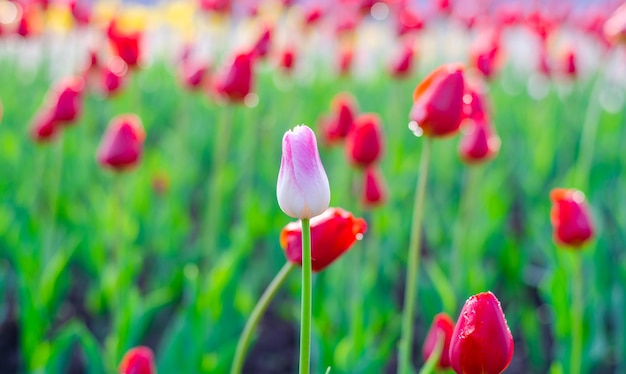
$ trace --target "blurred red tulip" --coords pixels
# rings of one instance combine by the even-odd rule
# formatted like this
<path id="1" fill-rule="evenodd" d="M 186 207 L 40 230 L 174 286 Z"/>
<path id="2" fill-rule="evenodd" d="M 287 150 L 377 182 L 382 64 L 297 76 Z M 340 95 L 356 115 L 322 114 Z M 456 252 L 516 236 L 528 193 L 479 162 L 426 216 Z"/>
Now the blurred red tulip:
<path id="1" fill-rule="evenodd" d="M 549 78 L 552 74 L 552 68 L 549 54 L 547 46 L 543 42 L 539 52 L 539 59 L 537 67 L 538 72 L 545 77 Z"/>
<path id="2" fill-rule="evenodd" d="M 349 249 L 356 241 L 360 239 L 367 229 L 367 223 L 361 218 L 355 218 L 351 213 L 340 208 L 330 207 L 322 214 L 310 219 L 311 231 L 311 242 L 312 270 L 317 273 L 327 267 Z M 302 262 L 302 231 L 300 221 L 288 223 L 283 229 L 280 236 L 280 243 L 289 261 L 301 266 Z"/>
<path id="3" fill-rule="evenodd" d="M 540 8 L 536 8 L 529 12 L 526 18 L 526 25 L 543 41 L 547 40 L 549 35 L 555 30 L 557 25 L 553 18 L 547 14 L 546 10 Z"/>
<path id="4" fill-rule="evenodd" d="M 100 87 L 103 94 L 108 97 L 113 96 L 119 92 L 124 86 L 126 79 L 126 75 L 128 72 L 128 68 L 125 62 L 119 57 L 115 57 L 110 60 L 108 64 L 101 70 Z"/>
<path id="5" fill-rule="evenodd" d="M 608 40 L 614 43 L 619 43 L 626 44 L 626 3 L 624 3 L 611 14 L 610 18 L 606 20 L 603 29 L 604 34 Z"/>
<path id="6" fill-rule="evenodd" d="M 593 225 L 589 211 L 585 201 L 585 196 L 580 190 L 557 188 L 551 191 L 550 196 L 552 203 L 550 218 L 553 228 L 553 238 L 558 244 L 575 248 L 579 248 L 594 236 L 594 232 Z"/>
<path id="7" fill-rule="evenodd" d="M 202 10 L 210 12 L 221 13 L 227 13 L 231 11 L 231 0 L 198 0 L 199 5 Z"/>
<path id="8" fill-rule="evenodd" d="M 251 53 L 238 53 L 231 63 L 216 77 L 215 84 L 215 89 L 218 94 L 232 102 L 241 102 L 251 91 L 254 83 L 253 68 L 253 58 Z"/>
<path id="9" fill-rule="evenodd" d="M 486 161 L 492 158 L 499 152 L 500 146 L 500 139 L 495 133 L 491 125 L 486 117 L 480 120 L 469 118 L 465 119 L 462 124 L 463 131 L 461 140 L 459 144 L 459 153 L 463 161 L 469 164 L 475 164 Z"/>
<path id="10" fill-rule="evenodd" d="M 420 17 L 418 13 L 405 6 L 401 6 L 398 17 L 397 24 L 397 32 L 399 36 L 400 36 L 416 32 L 422 30 L 424 27 L 424 19 Z"/>
<path id="11" fill-rule="evenodd" d="M 569 78 L 574 79 L 578 76 L 577 61 L 577 57 L 574 49 L 570 47 L 566 49 L 561 58 L 560 69 L 563 75 Z"/>
<path id="12" fill-rule="evenodd" d="M 52 112 L 46 106 L 37 112 L 32 122 L 30 129 L 30 135 L 33 140 L 40 143 L 50 141 L 55 138 L 58 132 L 59 128 L 54 120 Z"/>
<path id="13" fill-rule="evenodd" d="M 338 71 L 339 75 L 343 76 L 348 75 L 352 66 L 353 60 L 353 50 L 350 46 L 349 48 L 343 48 L 339 51 L 338 60 Z"/>
<path id="14" fill-rule="evenodd" d="M 266 25 L 263 28 L 257 40 L 252 49 L 252 53 L 253 53 L 255 57 L 262 58 L 266 56 L 270 51 L 271 45 L 272 31 L 271 27 Z"/>
<path id="15" fill-rule="evenodd" d="M 91 19 L 91 15 L 92 11 L 90 2 L 85 0 L 70 0 L 69 4 L 72 16 L 77 25 L 82 26 L 89 25 Z"/>
<path id="16" fill-rule="evenodd" d="M 324 13 L 321 7 L 317 3 L 313 3 L 305 8 L 303 16 L 304 26 L 311 27 L 317 24 L 321 19 Z"/>
<path id="17" fill-rule="evenodd" d="M 119 374 L 156 374 L 156 369 L 154 361 L 154 356 L 152 351 L 149 347 L 143 346 L 138 346 L 127 351 L 122 360 L 119 366 Z"/>
<path id="18" fill-rule="evenodd" d="M 293 69 L 295 65 L 296 53 L 295 47 L 292 45 L 287 45 L 280 51 L 278 59 L 278 65 L 284 72 L 290 73 Z"/>
<path id="19" fill-rule="evenodd" d="M 402 45 L 401 53 L 395 57 L 392 61 L 390 67 L 391 75 L 394 77 L 399 79 L 407 76 L 411 74 L 413 69 L 414 51 L 413 46 L 411 42 L 407 42 Z"/>
<path id="20" fill-rule="evenodd" d="M 494 28 L 480 32 L 475 42 L 470 48 L 470 65 L 477 70 L 487 79 L 491 78 L 500 70 L 502 63 L 502 54 L 500 46 L 500 32 Z"/>
<path id="21" fill-rule="evenodd" d="M 474 86 L 468 85 L 466 88 L 466 92 L 463 99 L 463 118 L 471 118 L 475 120 L 481 120 L 488 116 L 489 110 L 484 95 L 484 89 L 480 86 Z"/>
<path id="22" fill-rule="evenodd" d="M 64 125 L 73 124 L 82 112 L 82 96 L 84 88 L 84 81 L 82 77 L 71 77 L 58 82 L 48 97 L 45 104 L 51 108 L 53 119 L 57 124 Z"/>
<path id="23" fill-rule="evenodd" d="M 521 2 L 501 2 L 496 5 L 495 12 L 495 20 L 497 26 L 514 26 L 520 24 L 524 19 L 524 11 Z"/>
<path id="24" fill-rule="evenodd" d="M 485 292 L 470 297 L 465 303 L 458 319 L 451 338 L 449 354 L 451 366 L 456 373 L 469 373 L 498 374 L 503 372 L 510 364 L 514 350 L 514 341 L 503 312 L 500 303 L 493 293 Z"/>
<path id="25" fill-rule="evenodd" d="M 379 159 L 383 150 L 383 139 L 382 130 L 379 117 L 376 114 L 368 113 L 358 117 L 354 123 L 353 127 L 347 135 L 345 144 L 346 156 L 350 164 L 363 168 L 367 168 Z"/>
<path id="26" fill-rule="evenodd" d="M 452 1 L 450 0 L 435 0 L 435 5 L 437 12 L 438 12 L 442 15 L 447 16 L 451 15 L 453 8 Z"/>
<path id="27" fill-rule="evenodd" d="M 383 204 L 387 198 L 387 193 L 384 181 L 378 170 L 374 167 L 370 167 L 365 170 L 364 177 L 362 203 L 367 208 L 371 208 Z"/>
<path id="28" fill-rule="evenodd" d="M 328 144 L 333 144 L 345 139 L 354 126 L 355 118 L 357 114 L 357 108 L 356 101 L 352 95 L 346 92 L 337 94 L 333 99 L 331 105 L 331 113 L 330 118 L 324 121 L 320 125 L 324 141 Z"/>
<path id="29" fill-rule="evenodd" d="M 107 37 L 115 55 L 120 57 L 127 65 L 129 69 L 131 69 L 138 66 L 141 55 L 141 48 L 142 33 L 138 31 L 130 32 L 121 30 L 117 24 L 117 20 L 113 19 L 110 24 L 107 31 Z"/>
<path id="30" fill-rule="evenodd" d="M 450 135 L 458 131 L 462 117 L 463 109 L 464 83 L 463 68 L 460 64 L 447 64 L 441 66 L 428 75 L 416 88 L 413 95 L 414 101 L 410 114 L 410 119 L 416 122 L 426 136 L 440 137 Z"/>
<path id="31" fill-rule="evenodd" d="M 443 344 L 441 354 L 436 367 L 440 370 L 445 370 L 451 367 L 450 363 L 449 352 L 450 344 L 454 328 L 454 323 L 450 317 L 445 313 L 438 313 L 434 318 L 426 336 L 422 350 L 422 356 L 425 361 L 428 360 L 435 350 L 438 340 L 441 339 Z"/>
<path id="32" fill-rule="evenodd" d="M 124 170 L 137 164 L 141 156 L 143 148 L 143 142 L 145 138 L 145 133 L 140 118 L 133 114 L 125 114 L 112 119 L 103 136 L 97 151 L 97 160 L 102 166 L 119 171 Z"/>
<path id="33" fill-rule="evenodd" d="M 180 79 L 184 87 L 191 91 L 194 91 L 202 88 L 208 77 L 209 68 L 207 64 L 203 62 L 197 62 L 188 60 L 187 62 L 183 62 L 180 71 Z"/>

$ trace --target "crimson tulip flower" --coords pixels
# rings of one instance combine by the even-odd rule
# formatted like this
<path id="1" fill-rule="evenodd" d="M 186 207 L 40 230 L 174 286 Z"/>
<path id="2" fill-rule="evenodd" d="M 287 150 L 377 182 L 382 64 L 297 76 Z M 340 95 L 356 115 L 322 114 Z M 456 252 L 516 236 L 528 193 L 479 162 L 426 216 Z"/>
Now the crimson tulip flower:
<path id="1" fill-rule="evenodd" d="M 362 201 L 363 205 L 367 208 L 371 208 L 383 204 L 387 198 L 387 193 L 383 178 L 381 176 L 377 168 L 373 167 L 365 169 L 364 177 Z"/>
<path id="2" fill-rule="evenodd" d="M 122 360 L 119 366 L 119 374 L 156 374 L 156 369 L 154 361 L 154 356 L 152 351 L 149 347 L 143 346 L 138 346 L 127 351 Z"/>
<path id="3" fill-rule="evenodd" d="M 361 238 L 367 229 L 367 223 L 361 218 L 355 218 L 351 213 L 340 208 L 330 207 L 322 214 L 312 218 L 310 222 L 311 228 L 311 242 L 312 270 L 317 273 L 327 267 L 344 253 L 349 250 L 354 243 Z M 291 222 L 284 227 L 280 236 L 281 247 L 285 250 L 286 257 L 290 262 L 302 266 L 302 234 L 300 222 Z"/>
<path id="4" fill-rule="evenodd" d="M 561 56 L 561 71 L 563 75 L 574 80 L 577 76 L 578 71 L 577 66 L 577 56 L 573 48 L 569 47 L 564 52 Z"/>
<path id="5" fill-rule="evenodd" d="M 352 47 L 348 47 L 346 48 L 342 48 L 339 53 L 338 58 L 338 72 L 340 76 L 344 76 L 348 75 L 353 64 L 354 52 Z"/>
<path id="6" fill-rule="evenodd" d="M 52 112 L 47 108 L 43 108 L 43 110 L 38 111 L 35 116 L 32 122 L 30 129 L 30 135 L 33 140 L 40 143 L 46 142 L 51 140 L 57 135 L 59 128 L 57 124 L 54 120 Z"/>
<path id="7" fill-rule="evenodd" d="M 278 59 L 278 65 L 281 69 L 287 73 L 290 73 L 293 69 L 295 64 L 296 54 L 295 49 L 293 45 L 287 45 L 280 51 Z"/>
<path id="8" fill-rule="evenodd" d="M 498 374 L 503 372 L 510 364 L 514 351 L 514 341 L 503 312 L 500 303 L 493 293 L 485 292 L 470 297 L 465 303 L 455 326 L 450 343 L 449 356 L 451 365 L 454 371 L 459 374 L 469 373 Z"/>
<path id="9" fill-rule="evenodd" d="M 126 75 L 128 72 L 128 68 L 125 62 L 120 57 L 114 57 L 100 72 L 100 87 L 103 94 L 108 97 L 112 96 L 119 92 L 124 85 L 126 80 Z"/>
<path id="10" fill-rule="evenodd" d="M 252 49 L 252 53 L 256 56 L 254 57 L 263 58 L 270 52 L 272 36 L 272 28 L 266 24 L 263 28 L 257 40 Z"/>
<path id="11" fill-rule="evenodd" d="M 203 62 L 198 62 L 192 61 L 188 59 L 182 63 L 180 70 L 180 79 L 184 87 L 191 91 L 194 91 L 200 89 L 206 81 L 208 77 L 208 71 L 209 69 L 207 64 Z"/>
<path id="12" fill-rule="evenodd" d="M 91 7 L 90 2 L 83 0 L 70 0 L 69 5 L 72 17 L 78 26 L 85 26 L 89 25 L 92 15 L 92 11 Z"/>
<path id="13" fill-rule="evenodd" d="M 553 238 L 558 244 L 574 248 L 580 248 L 594 236 L 594 229 L 590 213 L 586 204 L 584 194 L 580 191 L 573 189 L 556 188 L 551 191 L 550 196 L 552 203 L 550 218 L 553 228 Z"/>
<path id="14" fill-rule="evenodd" d="M 138 66 L 141 54 L 141 50 L 140 47 L 142 39 L 142 33 L 138 31 L 128 32 L 130 31 L 121 30 L 117 24 L 117 22 L 114 18 L 111 22 L 107 31 L 107 37 L 115 55 L 120 57 L 127 65 L 131 69 Z"/>
<path id="15" fill-rule="evenodd" d="M 461 122 L 463 110 L 464 83 L 463 68 L 458 64 L 447 64 L 441 66 L 429 74 L 416 88 L 413 95 L 414 103 L 410 113 L 410 119 L 416 122 L 426 136 L 441 137 L 457 133 Z"/>
<path id="16" fill-rule="evenodd" d="M 626 44 L 626 3 L 624 3 L 612 13 L 610 17 L 605 22 L 603 30 L 604 34 L 608 40 L 614 43 L 619 43 Z"/>
<path id="17" fill-rule="evenodd" d="M 382 130 L 380 122 L 380 118 L 375 114 L 370 113 L 364 114 L 357 118 L 352 129 L 347 135 L 345 148 L 348 161 L 354 166 L 365 168 L 376 162 L 381 156 L 383 149 L 383 139 Z"/>
<path id="18" fill-rule="evenodd" d="M 97 151 L 97 160 L 103 166 L 118 171 L 124 170 L 134 166 L 138 163 L 142 153 L 145 134 L 140 118 L 133 114 L 119 115 L 111 121 L 104 134 Z"/>
<path id="19" fill-rule="evenodd" d="M 448 369 L 451 367 L 449 354 L 450 344 L 452 338 L 454 327 L 454 323 L 450 317 L 445 313 L 436 314 L 426 336 L 422 350 L 422 357 L 426 362 L 434 352 L 439 339 L 443 339 L 442 344 L 443 342 L 441 354 L 437 363 L 437 369 L 442 370 Z"/>
<path id="20" fill-rule="evenodd" d="M 70 77 L 57 82 L 49 94 L 44 105 L 50 108 L 52 119 L 56 124 L 63 125 L 68 125 L 76 121 L 82 111 L 82 96 L 85 84 L 82 77 Z"/>
<path id="21" fill-rule="evenodd" d="M 213 12 L 225 14 L 231 11 L 231 0 L 198 0 L 200 8 L 205 11 L 209 12 Z"/>
<path id="22" fill-rule="evenodd" d="M 395 57 L 392 61 L 390 67 L 391 75 L 396 78 L 402 78 L 407 76 L 411 74 L 413 65 L 414 55 L 414 49 L 411 42 L 407 42 L 402 45 L 401 49 L 400 54 Z"/>
<path id="23" fill-rule="evenodd" d="M 402 6 L 399 12 L 397 23 L 397 34 L 400 36 L 417 32 L 424 28 L 424 19 L 416 12 L 405 6 Z"/>
<path id="24" fill-rule="evenodd" d="M 253 65 L 254 60 L 251 53 L 239 53 L 234 58 L 216 77 L 215 84 L 215 89 L 218 95 L 222 96 L 232 102 L 242 102 L 246 96 L 250 93 L 254 84 Z"/>
<path id="25" fill-rule="evenodd" d="M 463 161 L 469 164 L 474 164 L 486 161 L 492 158 L 499 152 L 500 146 L 500 139 L 495 133 L 491 125 L 486 118 L 479 120 L 469 118 L 464 121 L 462 126 L 464 130 L 463 135 L 459 144 L 459 153 Z"/>
<path id="26" fill-rule="evenodd" d="M 498 30 L 493 29 L 491 30 L 487 30 L 480 33 L 477 40 L 470 49 L 470 65 L 476 69 L 487 79 L 492 78 L 502 65 L 502 54 L 500 46 L 500 35 Z"/>
<path id="27" fill-rule="evenodd" d="M 330 118 L 321 121 L 321 130 L 324 140 L 328 144 L 332 144 L 345 139 L 354 126 L 354 123 L 357 111 L 356 101 L 352 95 L 346 92 L 335 95 L 331 104 L 331 113 Z"/>

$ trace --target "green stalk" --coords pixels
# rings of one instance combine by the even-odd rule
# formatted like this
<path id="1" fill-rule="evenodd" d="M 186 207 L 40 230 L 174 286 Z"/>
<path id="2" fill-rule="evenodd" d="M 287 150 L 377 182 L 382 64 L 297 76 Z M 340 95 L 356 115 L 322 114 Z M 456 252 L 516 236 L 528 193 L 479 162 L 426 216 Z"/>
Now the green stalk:
<path id="1" fill-rule="evenodd" d="M 442 332 L 437 332 L 437 338 L 435 348 L 419 372 L 419 374 L 429 374 L 433 373 L 436 369 L 443 351 L 444 342 L 445 336 Z"/>
<path id="2" fill-rule="evenodd" d="M 246 353 L 249 345 L 252 334 L 265 311 L 272 300 L 294 267 L 293 263 L 287 261 L 286 263 L 277 274 L 266 289 L 257 303 L 246 323 L 237 345 L 235 356 L 230 372 L 232 374 L 241 374 L 245 360 Z"/>
<path id="3" fill-rule="evenodd" d="M 402 327 L 398 363 L 398 374 L 406 374 L 411 372 L 411 357 L 413 334 L 413 313 L 416 296 L 418 290 L 419 264 L 420 259 L 421 227 L 423 212 L 425 194 L 427 182 L 431 140 L 426 138 L 423 146 L 418 179 L 415 196 L 411 230 L 409 253 L 408 258 L 403 312 L 402 319 Z"/>
<path id="4" fill-rule="evenodd" d="M 310 370 L 310 353 L 311 331 L 312 286 L 311 284 L 312 262 L 311 252 L 310 229 L 310 219 L 301 218 L 302 230 L 302 290 L 301 313 L 300 359 L 299 364 L 299 374 L 308 374 Z"/>
<path id="5" fill-rule="evenodd" d="M 571 279 L 572 281 L 572 298 L 571 325 L 572 343 L 570 357 L 570 374 L 581 374 L 582 350 L 583 316 L 584 312 L 583 293 L 583 277 L 581 253 L 573 253 L 573 266 Z"/>

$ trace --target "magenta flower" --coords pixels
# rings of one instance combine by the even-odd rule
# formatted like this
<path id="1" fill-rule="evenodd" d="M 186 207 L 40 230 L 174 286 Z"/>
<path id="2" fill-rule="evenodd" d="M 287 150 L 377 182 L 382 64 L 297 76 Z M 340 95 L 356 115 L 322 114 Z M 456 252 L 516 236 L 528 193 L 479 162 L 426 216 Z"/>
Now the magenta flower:
<path id="1" fill-rule="evenodd" d="M 321 214 L 329 207 L 330 199 L 330 189 L 328 179 L 320 159 L 315 134 L 310 128 L 304 125 L 300 125 L 286 132 L 283 138 L 281 164 L 277 184 L 277 197 L 280 208 L 288 215 L 294 218 L 307 219 Z"/>

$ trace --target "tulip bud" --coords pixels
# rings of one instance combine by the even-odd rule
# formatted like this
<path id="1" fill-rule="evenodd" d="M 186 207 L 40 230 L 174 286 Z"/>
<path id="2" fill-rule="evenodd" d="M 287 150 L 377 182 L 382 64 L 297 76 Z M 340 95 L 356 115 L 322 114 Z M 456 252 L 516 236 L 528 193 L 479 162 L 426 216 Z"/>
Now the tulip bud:
<path id="1" fill-rule="evenodd" d="M 499 374 L 509 366 L 514 350 L 514 342 L 499 301 L 492 292 L 485 292 L 470 297 L 466 302 L 461 312 L 453 332 L 450 344 L 449 356 L 451 365 L 454 371 L 459 374 L 466 373 Z"/>
<path id="2" fill-rule="evenodd" d="M 353 128 L 348 135 L 346 139 L 346 155 L 350 163 L 356 166 L 366 168 L 378 160 L 382 152 L 383 147 L 382 142 L 382 131 L 380 123 L 380 118 L 375 114 L 364 114 L 357 119 Z"/>
<path id="3" fill-rule="evenodd" d="M 331 105 L 332 113 L 329 118 L 321 122 L 320 126 L 325 143 L 332 144 L 345 139 L 354 126 L 355 117 L 357 112 L 356 100 L 348 93 L 340 93 L 334 97 Z"/>
<path id="4" fill-rule="evenodd" d="M 296 56 L 295 48 L 291 45 L 288 45 L 280 52 L 278 60 L 278 66 L 283 70 L 288 73 L 289 73 L 293 70 Z"/>
<path id="5" fill-rule="evenodd" d="M 250 53 L 239 53 L 234 59 L 230 65 L 216 77 L 215 89 L 218 94 L 233 102 L 241 102 L 251 91 L 253 84 L 253 58 Z"/>
<path id="6" fill-rule="evenodd" d="M 614 43 L 621 43 L 626 44 L 626 3 L 624 3 L 612 13 L 608 20 L 605 22 L 603 30 L 606 38 L 610 41 Z"/>
<path id="7" fill-rule="evenodd" d="M 574 79 L 576 78 L 578 72 L 577 65 L 577 58 L 574 49 L 569 48 L 562 54 L 561 61 L 561 71 L 563 75 L 569 78 Z"/>
<path id="8" fill-rule="evenodd" d="M 133 114 L 127 114 L 118 116 L 112 120 L 105 132 L 98 148 L 97 155 L 98 162 L 103 166 L 119 171 L 123 170 L 136 165 L 141 156 L 145 137 L 145 133 L 140 118 Z"/>
<path id="9" fill-rule="evenodd" d="M 372 167 L 367 169 L 364 174 L 364 179 L 363 206 L 370 208 L 382 204 L 386 201 L 387 195 L 386 188 L 384 182 L 377 169 Z"/>
<path id="10" fill-rule="evenodd" d="M 81 113 L 82 109 L 82 95 L 84 87 L 84 80 L 79 77 L 73 77 L 61 81 L 56 85 L 51 95 L 48 99 L 47 105 L 50 105 L 54 121 L 60 124 L 67 125 L 75 121 Z"/>
<path id="11" fill-rule="evenodd" d="M 367 229 L 367 225 L 364 219 L 354 217 L 351 213 L 340 208 L 329 208 L 322 214 L 312 218 L 310 222 L 311 234 L 311 246 L 312 270 L 317 273 L 327 267 L 349 249 L 356 241 L 360 239 Z M 299 222 L 291 222 L 284 227 L 281 233 L 280 242 L 289 261 L 300 266 L 302 265 L 302 230 Z"/>
<path id="12" fill-rule="evenodd" d="M 193 62 L 188 60 L 183 62 L 180 71 L 180 79 L 185 88 L 191 91 L 197 90 L 201 88 L 207 77 L 208 67 L 206 63 Z"/>
<path id="13" fill-rule="evenodd" d="M 122 360 L 119 366 L 119 374 L 156 374 L 156 369 L 154 361 L 154 356 L 152 351 L 149 347 L 143 346 L 138 346 L 127 351 Z"/>
<path id="14" fill-rule="evenodd" d="M 579 248 L 589 240 L 594 234 L 593 226 L 588 208 L 585 202 L 585 196 L 580 190 L 557 188 L 551 191 L 550 196 L 552 203 L 551 216 L 550 216 L 553 229 L 553 238 L 559 244 L 575 248 Z"/>
<path id="15" fill-rule="evenodd" d="M 492 78 L 500 68 L 502 64 L 502 55 L 500 45 L 500 38 L 499 31 L 495 30 L 488 30 L 479 34 L 477 41 L 470 49 L 470 64 L 477 70 L 487 79 Z"/>
<path id="16" fill-rule="evenodd" d="M 328 179 L 320 158 L 314 132 L 304 124 L 286 132 L 282 141 L 282 151 L 281 164 L 277 184 L 277 197 L 280 208 L 288 215 L 294 218 L 307 219 L 321 214 L 328 208 L 330 200 L 330 189 Z"/>
<path id="17" fill-rule="evenodd" d="M 338 71 L 340 76 L 345 76 L 349 74 L 353 62 L 354 52 L 352 47 L 348 47 L 346 48 L 342 48 L 340 52 L 339 51 L 337 66 L 338 64 Z"/>
<path id="18" fill-rule="evenodd" d="M 414 51 L 413 46 L 409 43 L 404 43 L 402 47 L 401 53 L 395 57 L 390 66 L 391 75 L 394 77 L 399 79 L 407 76 L 411 74 L 413 65 Z"/>
<path id="19" fill-rule="evenodd" d="M 424 28 L 424 19 L 415 12 L 408 7 L 402 7 L 399 11 L 398 19 L 397 24 L 397 34 L 400 36 L 407 34 L 416 32 Z"/>
<path id="20" fill-rule="evenodd" d="M 266 25 L 263 28 L 257 40 L 252 49 L 252 52 L 256 57 L 261 58 L 265 57 L 269 53 L 271 45 L 271 40 L 272 30 L 270 26 Z"/>
<path id="21" fill-rule="evenodd" d="M 34 141 L 42 143 L 51 140 L 55 137 L 58 132 L 59 128 L 54 120 L 53 115 L 46 107 L 44 110 L 40 110 L 35 116 L 31 125 L 30 129 L 30 133 L 31 137 Z"/>
<path id="22" fill-rule="evenodd" d="M 100 87 L 103 94 L 108 97 L 113 96 L 121 90 L 125 83 L 128 70 L 127 64 L 119 57 L 115 57 L 101 70 Z"/>
<path id="23" fill-rule="evenodd" d="M 454 328 L 454 323 L 450 317 L 445 313 L 439 313 L 434 318 L 425 339 L 422 351 L 422 356 L 425 361 L 428 360 L 435 350 L 438 340 L 441 339 L 443 344 L 441 354 L 436 367 L 441 370 L 449 369 L 451 367 L 450 363 L 449 350 Z"/>
<path id="24" fill-rule="evenodd" d="M 469 164 L 473 164 L 486 161 L 492 158 L 499 152 L 500 146 L 500 138 L 494 132 L 486 118 L 479 120 L 469 118 L 463 121 L 464 132 L 461 140 L 459 144 L 459 152 L 463 161 Z"/>
<path id="25" fill-rule="evenodd" d="M 138 66 L 140 58 L 140 47 L 142 36 L 141 32 L 138 31 L 130 32 L 120 29 L 115 18 L 111 22 L 107 31 L 107 36 L 110 44 L 115 55 L 121 58 L 127 64 L 130 69 Z"/>
<path id="26" fill-rule="evenodd" d="M 455 64 L 447 64 L 436 69 L 419 84 L 414 93 L 414 103 L 410 113 L 410 119 L 416 122 L 425 135 L 439 137 L 453 134 L 458 131 L 462 117 L 463 107 L 464 83 L 463 71 L 461 65 Z"/>

